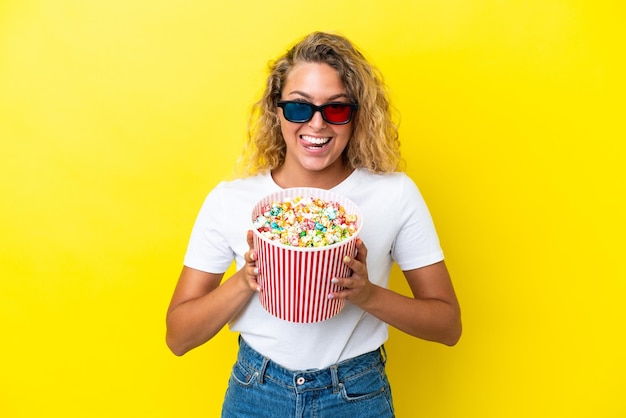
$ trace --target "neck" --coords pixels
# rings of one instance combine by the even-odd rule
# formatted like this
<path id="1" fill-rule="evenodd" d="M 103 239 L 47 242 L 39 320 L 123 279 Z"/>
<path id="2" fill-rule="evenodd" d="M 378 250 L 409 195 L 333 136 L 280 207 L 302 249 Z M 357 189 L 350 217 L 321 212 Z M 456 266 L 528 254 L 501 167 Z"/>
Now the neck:
<path id="1" fill-rule="evenodd" d="M 331 171 L 324 170 L 320 171 L 309 171 L 293 172 L 293 170 L 286 170 L 284 165 L 272 171 L 271 175 L 276 184 L 283 188 L 302 187 L 311 187 L 323 189 L 331 189 L 345 180 L 354 170 L 353 168 L 342 166 Z"/>

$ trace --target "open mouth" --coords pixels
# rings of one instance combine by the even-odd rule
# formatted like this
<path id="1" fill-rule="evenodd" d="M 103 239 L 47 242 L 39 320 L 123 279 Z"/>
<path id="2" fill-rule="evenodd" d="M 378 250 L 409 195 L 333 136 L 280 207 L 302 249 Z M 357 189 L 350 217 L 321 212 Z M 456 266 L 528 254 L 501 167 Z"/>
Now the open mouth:
<path id="1" fill-rule="evenodd" d="M 314 137 L 306 135 L 301 135 L 300 138 L 304 145 L 308 148 L 322 148 L 331 141 L 332 137 Z"/>

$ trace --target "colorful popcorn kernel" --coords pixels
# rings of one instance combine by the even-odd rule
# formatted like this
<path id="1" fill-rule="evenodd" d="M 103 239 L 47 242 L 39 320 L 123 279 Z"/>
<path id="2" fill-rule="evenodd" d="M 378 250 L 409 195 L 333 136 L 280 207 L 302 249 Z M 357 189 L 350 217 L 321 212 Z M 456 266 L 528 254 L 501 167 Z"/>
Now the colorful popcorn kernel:
<path id="1" fill-rule="evenodd" d="M 357 214 L 345 214 L 345 209 L 337 202 L 327 202 L 320 198 L 298 196 L 292 199 L 281 202 L 273 202 L 264 207 L 261 214 L 253 221 L 253 226 L 266 238 L 289 246 L 300 247 L 318 247 L 331 245 L 350 238 L 357 230 Z"/>

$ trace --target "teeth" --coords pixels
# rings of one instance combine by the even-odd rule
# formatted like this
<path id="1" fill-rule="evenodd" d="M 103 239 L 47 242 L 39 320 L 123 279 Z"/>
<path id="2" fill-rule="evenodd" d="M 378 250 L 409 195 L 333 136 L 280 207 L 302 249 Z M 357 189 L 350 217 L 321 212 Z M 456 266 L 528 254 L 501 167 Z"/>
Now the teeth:
<path id="1" fill-rule="evenodd" d="M 305 141 L 315 145 L 322 145 L 330 141 L 331 137 L 324 138 L 320 138 L 303 135 L 300 137 Z"/>

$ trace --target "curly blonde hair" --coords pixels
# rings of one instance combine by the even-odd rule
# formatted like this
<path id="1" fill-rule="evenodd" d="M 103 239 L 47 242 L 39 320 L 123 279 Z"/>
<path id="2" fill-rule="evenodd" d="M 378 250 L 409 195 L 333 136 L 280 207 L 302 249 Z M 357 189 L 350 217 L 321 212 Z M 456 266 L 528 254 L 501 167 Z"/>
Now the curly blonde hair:
<path id="1" fill-rule="evenodd" d="M 339 35 L 315 31 L 303 39 L 270 65 L 270 71 L 263 96 L 253 107 L 248 128 L 248 139 L 243 153 L 238 162 L 238 170 L 241 175 L 253 175 L 277 168 L 283 164 L 286 153 L 286 145 L 281 132 L 280 120 L 277 111 L 277 104 L 291 69 L 299 62 L 316 63 L 325 63 L 337 71 L 350 97 L 359 107 L 353 119 L 353 134 L 343 154 L 344 162 L 352 168 L 364 168 L 376 173 L 386 173 L 399 170 L 401 160 L 397 126 L 392 119 L 392 111 L 382 77 L 378 69 L 371 65 L 349 40 Z"/>

